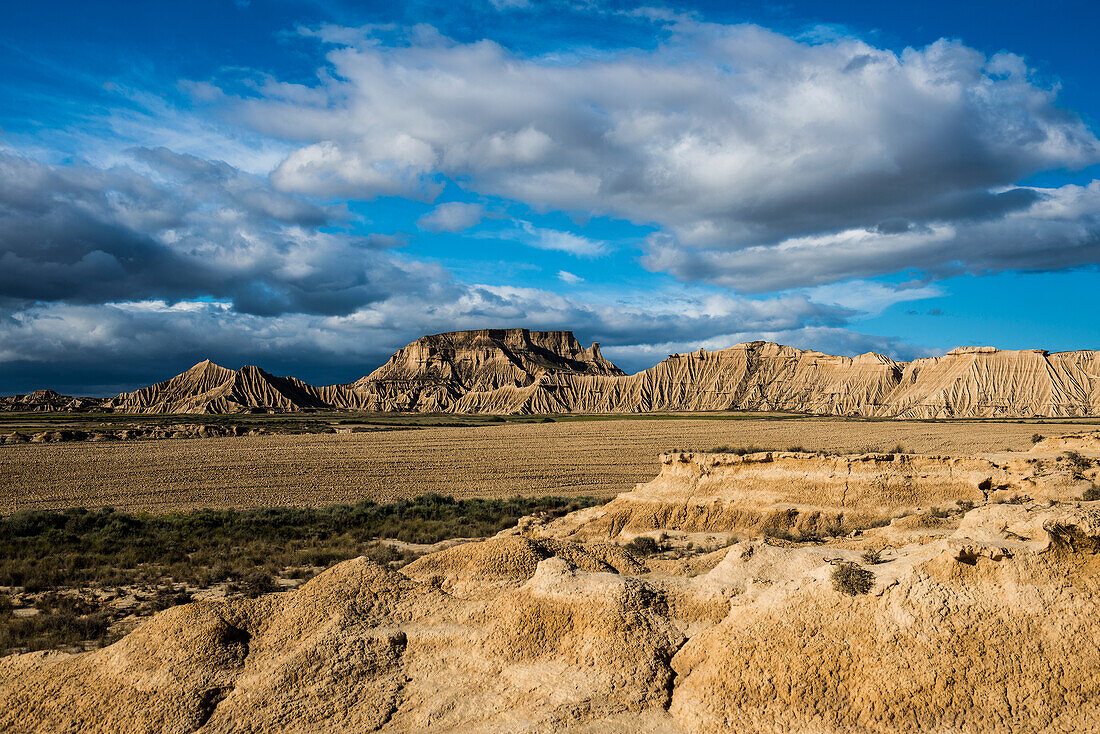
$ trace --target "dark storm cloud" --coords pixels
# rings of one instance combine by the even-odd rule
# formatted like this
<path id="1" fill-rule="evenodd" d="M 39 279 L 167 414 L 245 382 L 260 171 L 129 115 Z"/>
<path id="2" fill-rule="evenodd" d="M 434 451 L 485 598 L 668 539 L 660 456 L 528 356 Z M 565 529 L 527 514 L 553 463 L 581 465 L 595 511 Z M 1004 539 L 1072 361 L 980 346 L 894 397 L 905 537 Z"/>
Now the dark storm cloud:
<path id="1" fill-rule="evenodd" d="M 60 301 L 77 304 L 157 298 L 171 301 L 204 296 L 231 300 L 239 311 L 267 315 L 286 313 L 347 314 L 368 303 L 441 279 L 442 271 L 434 267 L 405 261 L 386 251 L 388 239 L 319 231 L 319 226 L 339 221 L 341 211 L 325 209 L 299 197 L 272 190 L 264 181 L 223 164 L 164 150 L 135 149 L 131 167 L 105 170 L 88 167 L 55 167 L 3 153 L 0 158 L 0 274 L 0 297 L 8 302 Z"/>

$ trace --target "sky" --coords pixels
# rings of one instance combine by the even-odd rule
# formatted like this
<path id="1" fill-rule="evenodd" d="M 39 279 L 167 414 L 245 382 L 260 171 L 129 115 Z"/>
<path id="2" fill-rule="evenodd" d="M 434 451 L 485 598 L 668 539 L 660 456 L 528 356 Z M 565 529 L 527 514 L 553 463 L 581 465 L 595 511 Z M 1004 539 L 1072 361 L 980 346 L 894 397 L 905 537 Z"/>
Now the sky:
<path id="1" fill-rule="evenodd" d="M 229 368 L 252 364 L 319 384 L 354 381 L 421 334 L 475 328 L 569 329 L 631 373 L 675 353 L 762 339 L 836 354 L 883 353 L 900 360 L 939 355 L 960 344 L 1059 350 L 1100 349 L 1096 305 L 1100 287 L 1100 69 L 1099 10 L 1091 2 L 682 2 L 646 4 L 581 0 L 374 3 L 315 0 L 196 0 L 186 3 L 95 2 L 7 3 L 0 29 L 0 394 L 50 387 L 74 394 L 105 395 L 159 381 L 207 357 Z"/>

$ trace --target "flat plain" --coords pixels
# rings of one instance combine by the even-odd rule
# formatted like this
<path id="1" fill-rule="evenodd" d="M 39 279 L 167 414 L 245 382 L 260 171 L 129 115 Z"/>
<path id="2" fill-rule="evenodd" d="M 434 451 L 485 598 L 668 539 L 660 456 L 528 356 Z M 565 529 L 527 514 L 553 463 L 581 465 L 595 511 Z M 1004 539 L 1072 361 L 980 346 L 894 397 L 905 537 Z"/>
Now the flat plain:
<path id="1" fill-rule="evenodd" d="M 812 450 L 887 450 L 899 444 L 918 453 L 984 453 L 1027 448 L 1034 433 L 1052 436 L 1090 429 L 1081 423 L 918 422 L 788 418 L 698 419 L 685 420 L 623 417 L 611 419 L 434 427 L 396 431 L 89 443 L 24 444 L 0 447 L 0 511 L 110 506 L 133 511 L 166 512 L 204 507 L 241 508 L 280 505 L 321 505 L 362 500 L 391 501 L 433 492 L 462 498 L 561 495 L 610 497 L 656 475 L 659 453 L 675 448 L 702 449 L 720 445 L 784 449 L 798 444 Z"/>

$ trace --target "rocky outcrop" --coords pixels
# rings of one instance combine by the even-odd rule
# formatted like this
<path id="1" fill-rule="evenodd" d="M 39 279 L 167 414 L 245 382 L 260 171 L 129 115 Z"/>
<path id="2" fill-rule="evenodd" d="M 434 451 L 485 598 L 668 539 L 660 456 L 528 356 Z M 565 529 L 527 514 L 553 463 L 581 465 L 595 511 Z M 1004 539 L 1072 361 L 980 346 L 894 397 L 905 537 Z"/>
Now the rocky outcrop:
<path id="1" fill-rule="evenodd" d="M 105 401 L 101 398 L 77 397 L 62 395 L 50 389 L 40 389 L 27 394 L 8 396 L 0 396 L 0 412 L 32 412 L 87 411 L 100 408 Z"/>
<path id="2" fill-rule="evenodd" d="M 489 329 L 448 333 L 423 337 L 396 352 L 387 362 L 369 375 L 350 385 L 324 389 L 333 402 L 349 408 L 384 411 L 403 410 L 425 412 L 521 412 L 512 405 L 514 398 L 557 376 L 595 377 L 600 376 L 622 377 L 625 373 L 603 357 L 597 342 L 585 350 L 569 331 L 531 331 L 524 329 Z M 499 402 L 490 397 L 497 394 L 505 402 Z"/>
<path id="3" fill-rule="evenodd" d="M 607 541 L 660 531 L 731 536 L 762 535 L 801 539 L 841 535 L 888 524 L 897 519 L 990 503 L 1077 499 L 1100 480 L 1100 450 L 1095 433 L 1044 440 L 1028 451 L 968 457 L 882 453 L 842 455 L 803 452 L 769 451 L 746 454 L 674 453 L 662 455 L 660 475 L 606 504 L 568 515 L 542 531 L 560 538 Z"/>
<path id="4" fill-rule="evenodd" d="M 1050 354 L 1040 350 L 999 350 L 989 347 L 955 349 L 943 357 L 897 362 L 874 352 L 849 358 L 796 349 L 767 342 L 750 342 L 723 350 L 674 355 L 652 368 L 628 377 L 604 377 L 561 373 L 549 375 L 530 386 L 468 393 L 452 409 L 462 412 L 572 413 L 752 410 L 848 416 L 922 419 L 941 418 L 1067 417 L 1100 415 L 1100 352 L 1069 352 Z"/>
<path id="5" fill-rule="evenodd" d="M 728 349 L 675 355 L 642 372 L 628 376 L 601 355 L 598 343 L 585 350 L 569 331 L 487 330 L 428 335 L 397 351 L 382 367 L 353 383 L 316 387 L 291 377 L 275 377 L 255 366 L 231 371 L 206 361 L 167 381 L 105 401 L 103 407 L 124 413 L 227 413 L 245 410 L 289 411 L 311 409 L 512 414 L 586 413 L 635 413 L 677 411 L 770 411 L 825 415 L 919 419 L 960 418 L 1076 417 L 1100 415 L 1100 351 L 1049 353 L 1039 350 L 1000 350 L 989 347 L 960 347 L 941 357 L 899 362 L 875 353 L 843 358 L 760 341 L 736 345 Z"/>
<path id="6" fill-rule="evenodd" d="M 352 384 L 315 387 L 292 377 L 276 377 L 252 365 L 233 371 L 206 360 L 167 381 L 107 400 L 104 407 L 125 413 L 229 413 L 250 410 L 294 411 L 305 409 L 343 409 L 377 411 L 462 412 L 461 404 L 466 395 L 528 388 L 545 377 L 561 373 L 595 376 L 622 376 L 623 372 L 601 355 L 598 343 L 585 350 L 570 332 L 506 329 L 457 332 L 423 337 L 398 351 L 380 368 Z"/>
<path id="7" fill-rule="evenodd" d="M 362 559 L 344 562 L 292 592 L 249 601 L 195 603 L 163 612 L 115 645 L 86 655 L 30 654 L 0 660 L 0 729 L 10 732 L 281 731 L 503 732 L 571 730 L 603 724 L 606 730 L 654 731 L 646 722 L 666 722 L 673 675 L 670 660 L 685 638 L 663 614 L 660 595 L 645 581 L 608 572 L 584 572 L 556 555 L 534 565 L 506 564 L 511 574 L 495 593 L 481 598 L 460 598 Z M 473 545 L 474 549 L 499 557 L 496 540 Z"/>
<path id="8" fill-rule="evenodd" d="M 16 432 L 0 435 L 0 445 L 31 443 L 58 443 L 88 441 L 95 442 L 193 438 L 234 437 L 263 435 L 267 433 L 264 429 L 241 425 L 183 424 L 173 424 L 162 426 L 136 426 L 114 429 L 104 428 L 93 430 L 85 430 L 65 428 L 34 432 Z"/>
<path id="9" fill-rule="evenodd" d="M 307 409 L 323 409 L 332 407 L 318 396 L 318 389 L 293 377 L 276 377 L 255 366 L 246 366 L 239 370 L 230 370 L 206 360 L 168 380 L 131 393 L 124 393 L 105 402 L 104 407 L 121 413 L 190 413 L 225 414 L 257 409 L 283 412 Z"/>
<path id="10" fill-rule="evenodd" d="M 725 732 L 1041 732 L 1093 731 L 1100 718 L 1100 503 L 1069 498 L 1081 482 L 1096 482 L 1100 443 L 1095 434 L 1060 438 L 1011 455 L 980 457 L 818 456 L 796 452 L 769 455 L 671 455 L 657 480 L 636 490 L 638 504 L 664 502 L 780 509 L 830 508 L 848 513 L 896 514 L 894 522 L 809 544 L 755 536 L 694 556 L 643 560 L 608 542 L 596 507 L 542 526 L 529 521 L 502 536 L 434 552 L 395 572 L 362 558 L 341 563 L 295 590 L 254 599 L 197 602 L 163 611 L 113 646 L 85 654 L 31 653 L 0 659 L 0 730 L 14 732 L 280 731 L 487 732 L 615 732 L 706 734 Z M 657 513 L 662 532 L 682 534 L 681 515 Z M 928 513 L 926 504 L 971 497 L 948 513 Z M 603 542 L 578 542 L 584 528 L 602 528 Z M 858 572 L 865 585 L 841 584 L 839 571 Z M 1003 502 L 1005 493 L 1026 487 L 1034 496 Z"/>
<path id="11" fill-rule="evenodd" d="M 1094 508 L 995 505 L 971 510 L 958 529 L 930 543 L 901 545 L 890 551 L 884 563 L 862 565 L 875 579 L 869 593 L 850 596 L 834 589 L 830 577 L 840 561 L 861 565 L 859 552 L 822 548 L 778 548 L 756 541 L 734 545 L 719 565 L 695 582 L 701 588 L 725 587 L 730 594 L 730 612 L 720 623 L 693 637 L 672 660 L 677 679 L 670 712 L 684 732 L 707 733 L 743 731 L 872 732 L 1062 732 L 1094 730 L 1100 720 L 1100 667 L 1100 560 L 1094 552 L 1069 549 L 1058 541 L 1063 532 L 1096 539 L 1100 512 Z"/>

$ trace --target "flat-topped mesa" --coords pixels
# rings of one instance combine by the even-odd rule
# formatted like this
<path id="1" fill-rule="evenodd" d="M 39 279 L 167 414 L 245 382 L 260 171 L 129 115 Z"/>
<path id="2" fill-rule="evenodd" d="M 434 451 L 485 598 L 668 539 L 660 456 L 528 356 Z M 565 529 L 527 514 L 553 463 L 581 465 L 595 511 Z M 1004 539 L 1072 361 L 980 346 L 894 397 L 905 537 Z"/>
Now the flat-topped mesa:
<path id="1" fill-rule="evenodd" d="M 532 331 L 525 329 L 484 329 L 440 334 L 422 337 L 396 352 L 384 365 L 349 387 L 352 395 L 345 397 L 357 407 L 379 410 L 397 410 L 475 412 L 518 412 L 509 404 L 490 399 L 463 402 L 468 395 L 490 395 L 496 391 L 515 391 L 530 387 L 546 376 L 558 374 L 624 377 L 623 371 L 603 357 L 597 343 L 585 350 L 570 331 Z"/>
<path id="2" fill-rule="evenodd" d="M 526 329 L 485 329 L 440 334 L 422 337 L 396 352 L 383 366 L 358 381 L 358 385 L 387 381 L 449 382 L 466 390 L 488 390 L 506 385 L 527 386 L 543 374 L 559 371 L 595 375 L 624 375 L 620 369 L 601 356 L 598 343 L 585 350 L 570 331 L 530 331 Z"/>
<path id="3" fill-rule="evenodd" d="M 645 371 L 629 376 L 601 355 L 598 342 L 585 350 L 570 331 L 532 331 L 525 329 L 482 329 L 424 336 L 395 352 L 384 365 L 352 384 L 315 387 L 293 378 L 278 378 L 254 367 L 235 372 L 206 361 L 169 380 L 107 401 L 104 406 L 120 411 L 218 413 L 252 409 L 293 410 L 308 408 L 396 411 L 510 414 L 584 413 L 636 413 L 670 411 L 756 411 L 907 419 L 1066 417 L 1100 416 L 1100 352 L 1086 350 L 1052 353 L 1038 349 L 1002 350 L 987 346 L 958 347 L 942 356 L 900 362 L 873 351 L 849 358 L 762 341 L 747 342 L 717 351 L 700 350 L 671 356 Z M 54 399 L 37 401 L 3 398 L 0 407 L 7 410 L 56 409 Z"/>

